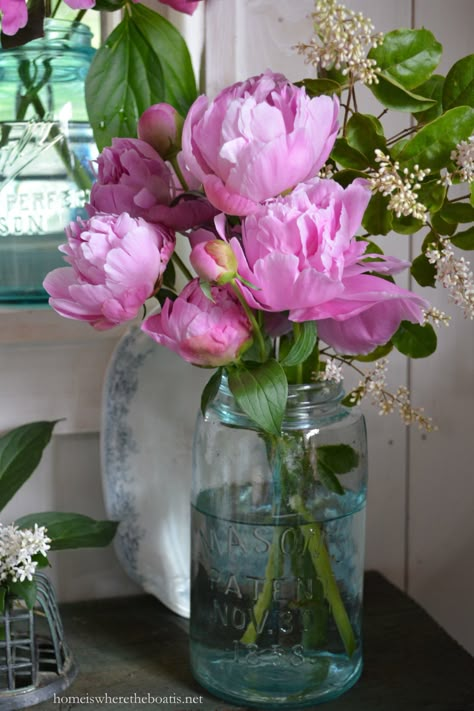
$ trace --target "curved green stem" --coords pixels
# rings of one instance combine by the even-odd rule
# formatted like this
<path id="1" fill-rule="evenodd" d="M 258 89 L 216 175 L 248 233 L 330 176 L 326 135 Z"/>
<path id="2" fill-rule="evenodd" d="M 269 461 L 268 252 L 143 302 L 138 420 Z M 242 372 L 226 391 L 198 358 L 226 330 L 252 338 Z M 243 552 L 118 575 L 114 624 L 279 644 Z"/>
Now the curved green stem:
<path id="1" fill-rule="evenodd" d="M 171 258 L 175 264 L 180 270 L 186 278 L 190 281 L 194 278 L 192 274 L 183 261 L 179 256 L 176 251 L 174 251 Z"/>
<path id="2" fill-rule="evenodd" d="M 247 316 L 251 324 L 255 336 L 258 342 L 262 361 L 265 360 L 266 352 L 265 344 L 261 329 L 252 311 L 248 305 L 238 285 L 235 280 L 231 280 L 230 284 L 239 301 L 244 309 Z"/>
<path id="3" fill-rule="evenodd" d="M 170 161 L 177 176 L 181 184 L 184 191 L 188 191 L 189 187 L 179 165 L 178 161 L 176 156 L 172 158 L 171 157 Z"/>
<path id="4" fill-rule="evenodd" d="M 296 384 L 303 384 L 303 362 L 296 364 Z M 294 322 L 293 325 L 293 330 L 294 336 L 296 341 L 300 335 L 301 331 L 301 324 Z"/>

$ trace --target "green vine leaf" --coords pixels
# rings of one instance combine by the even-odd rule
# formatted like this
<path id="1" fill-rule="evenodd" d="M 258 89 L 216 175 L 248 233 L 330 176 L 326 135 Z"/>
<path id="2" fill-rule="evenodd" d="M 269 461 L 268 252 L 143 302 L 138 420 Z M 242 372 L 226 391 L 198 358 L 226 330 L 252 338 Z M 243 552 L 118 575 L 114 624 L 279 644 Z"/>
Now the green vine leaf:
<path id="1" fill-rule="evenodd" d="M 451 241 L 454 245 L 460 249 L 465 250 L 474 250 L 474 226 L 462 232 L 458 233 L 451 237 Z"/>
<path id="2" fill-rule="evenodd" d="M 45 526 L 47 530 L 47 535 L 52 539 L 51 550 L 59 550 L 84 547 L 100 547 L 108 545 L 114 537 L 118 524 L 117 522 L 107 520 L 97 521 L 87 516 L 73 513 L 53 512 L 41 512 L 21 517 L 15 523 L 21 528 L 33 528 L 36 522 L 39 526 Z"/>
<path id="3" fill-rule="evenodd" d="M 468 203 L 458 202 L 460 203 L 448 203 L 443 206 L 440 212 L 441 217 L 447 222 L 451 224 L 464 223 L 469 223 L 474 222 L 474 207 Z"/>
<path id="4" fill-rule="evenodd" d="M 376 98 L 387 108 L 404 112 L 414 113 L 431 109 L 437 103 L 433 99 L 427 98 L 417 93 L 412 92 L 405 88 L 392 77 L 382 72 L 378 75 L 379 83 L 374 83 L 368 87 Z"/>
<path id="5" fill-rule="evenodd" d="M 421 254 L 413 260 L 410 270 L 412 275 L 419 285 L 425 287 L 435 287 L 436 281 L 436 268 L 434 264 L 431 264 L 425 254 Z"/>
<path id="6" fill-rule="evenodd" d="M 412 138 L 407 142 L 397 157 L 402 167 L 412 168 L 416 164 L 434 171 L 441 169 L 449 162 L 451 153 L 455 146 L 463 140 L 467 140 L 474 130 L 474 109 L 467 107 L 455 107 L 424 127 Z"/>
<path id="7" fill-rule="evenodd" d="M 370 166 L 377 168 L 378 164 L 375 159 L 375 151 L 378 149 L 386 153 L 387 149 L 386 141 L 381 123 L 376 117 L 358 113 L 354 113 L 347 124 L 346 131 L 347 141 L 348 145 L 363 155 Z"/>
<path id="8" fill-rule="evenodd" d="M 180 114 L 185 115 L 198 94 L 190 58 L 186 43 L 174 26 L 157 13 L 140 4 L 129 5 L 123 19 L 95 55 L 86 79 L 86 104 L 95 139 L 100 150 L 111 143 L 112 137 L 136 137 L 136 127 L 139 116 L 153 103 L 166 102 L 174 106 Z"/>
<path id="9" fill-rule="evenodd" d="M 335 94 L 340 95 L 342 88 L 341 84 L 331 79 L 320 78 L 316 79 L 312 78 L 308 78 L 296 83 L 296 86 L 302 86 L 305 88 L 307 95 L 311 98 L 322 95 L 329 95 L 331 96 Z"/>
<path id="10" fill-rule="evenodd" d="M 427 357 L 436 351 L 437 344 L 437 336 L 431 324 L 422 325 L 403 320 L 397 332 L 392 337 L 392 341 L 395 346 L 402 354 L 415 359 Z"/>
<path id="11" fill-rule="evenodd" d="M 436 102 L 430 109 L 422 111 L 414 112 L 414 117 L 418 123 L 429 123 L 435 119 L 443 113 L 443 106 L 442 99 L 443 89 L 445 81 L 445 77 L 441 75 L 435 74 L 429 78 L 426 82 L 417 87 L 416 91 L 425 97 L 433 100 Z"/>
<path id="12" fill-rule="evenodd" d="M 305 361 L 312 353 L 317 340 L 316 322 L 308 321 L 301 324 L 300 330 L 292 346 L 287 354 L 281 359 L 280 364 L 284 367 L 289 367 L 297 365 Z"/>
<path id="13" fill-rule="evenodd" d="M 217 394 L 220 386 L 223 372 L 223 368 L 218 368 L 213 374 L 210 379 L 205 386 L 201 398 L 201 412 L 204 418 L 206 413 L 208 405 L 213 401 Z"/>
<path id="14" fill-rule="evenodd" d="M 381 193 L 377 191 L 372 197 L 367 207 L 362 220 L 362 225 L 367 232 L 372 235 L 386 235 L 392 230 L 393 214 L 388 208 L 389 196 L 385 196 Z"/>
<path id="15" fill-rule="evenodd" d="M 442 100 L 444 109 L 448 110 L 457 106 L 469 106 L 474 108 L 474 53 L 461 59 L 455 63 L 447 74 L 443 89 Z"/>
<path id="16" fill-rule="evenodd" d="M 398 29 L 385 34 L 382 44 L 370 50 L 369 57 L 376 60 L 378 67 L 382 70 L 385 77 L 389 76 L 406 89 L 410 90 L 427 81 L 439 63 L 442 53 L 442 46 L 430 31 L 425 29 Z"/>
<path id="17" fill-rule="evenodd" d="M 229 381 L 229 387 L 239 406 L 248 417 L 261 429 L 270 434 L 279 437 L 282 422 L 285 411 L 288 392 L 288 384 L 284 370 L 276 360 L 271 359 L 263 363 L 252 364 L 248 363 L 243 367 L 233 369 L 228 373 Z"/>

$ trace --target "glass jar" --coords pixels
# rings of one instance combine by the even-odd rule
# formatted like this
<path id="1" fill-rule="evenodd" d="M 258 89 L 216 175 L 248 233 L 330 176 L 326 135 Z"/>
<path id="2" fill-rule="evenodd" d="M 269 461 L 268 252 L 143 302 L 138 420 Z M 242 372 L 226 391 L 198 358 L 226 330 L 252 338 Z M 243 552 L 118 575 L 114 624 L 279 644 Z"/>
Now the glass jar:
<path id="1" fill-rule="evenodd" d="M 92 176 L 90 162 L 97 154 L 87 116 L 84 93 L 84 82 L 95 50 L 91 46 L 92 35 L 88 27 L 80 23 L 51 19 L 45 21 L 45 36 L 20 47 L 0 51 L 0 304 L 28 304 L 47 303 L 48 296 L 41 286 L 48 271 L 65 264 L 57 247 L 65 241 L 64 227 L 78 216 L 86 216 L 83 206 L 88 197 Z"/>
<path id="2" fill-rule="evenodd" d="M 280 438 L 260 432 L 239 409 L 223 378 L 218 395 L 203 418 L 200 414 L 196 427 L 193 457 L 191 605 L 190 647 L 192 668 L 196 679 L 211 692 L 228 701 L 258 708 L 283 708 L 294 709 L 333 699 L 351 687 L 360 676 L 362 665 L 361 631 L 367 458 L 365 419 L 359 412 L 341 406 L 342 385 L 332 382 L 291 386 Z"/>

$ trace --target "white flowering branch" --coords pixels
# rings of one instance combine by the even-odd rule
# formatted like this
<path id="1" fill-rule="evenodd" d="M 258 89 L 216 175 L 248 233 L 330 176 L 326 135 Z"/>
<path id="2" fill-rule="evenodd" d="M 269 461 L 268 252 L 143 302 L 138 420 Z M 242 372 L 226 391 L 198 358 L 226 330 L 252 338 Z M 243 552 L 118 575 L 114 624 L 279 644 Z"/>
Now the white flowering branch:
<path id="1" fill-rule="evenodd" d="M 35 524 L 34 529 L 20 529 L 15 525 L 4 525 L 0 523 L 0 585 L 19 582 L 31 581 L 39 563 L 32 558 L 37 555 L 46 556 L 52 542 L 46 533 L 46 528 Z"/>

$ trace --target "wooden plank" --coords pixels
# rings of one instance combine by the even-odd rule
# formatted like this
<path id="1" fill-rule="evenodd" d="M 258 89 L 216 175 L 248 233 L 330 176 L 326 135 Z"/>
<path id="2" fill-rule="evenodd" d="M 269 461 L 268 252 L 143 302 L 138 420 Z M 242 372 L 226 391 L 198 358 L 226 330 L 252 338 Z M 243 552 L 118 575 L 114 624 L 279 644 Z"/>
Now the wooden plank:
<path id="1" fill-rule="evenodd" d="M 474 617 L 471 612 L 474 595 L 474 568 L 471 563 L 474 540 L 474 439 L 472 435 L 474 396 L 474 330 L 472 321 L 465 320 L 459 309 L 449 304 L 444 290 L 438 288 L 431 299 L 434 305 L 452 315 L 450 327 L 440 329 L 438 352 L 427 362 L 412 362 L 412 394 L 438 422 L 439 431 L 425 437 L 416 431 L 412 432 L 410 449 L 410 517 L 409 556 L 409 591 L 453 635 L 474 654 Z M 415 0 L 415 25 L 428 27 L 445 47 L 440 71 L 444 74 L 454 61 L 472 52 L 472 39 L 474 32 L 474 12 L 471 0 L 458 0 L 454 3 L 446 3 L 441 0 Z"/>
<path id="2" fill-rule="evenodd" d="M 310 70 L 292 48 L 299 42 L 309 38 L 312 32 L 312 24 L 308 17 L 313 7 L 313 0 L 299 0 L 296 4 L 283 0 L 206 0 L 207 43 L 206 48 L 206 63 L 209 94 L 213 95 L 224 86 L 252 75 L 260 73 L 267 67 L 283 73 L 293 80 L 307 76 Z M 394 415 L 382 419 L 369 403 L 365 409 L 368 421 L 370 478 L 367 535 L 367 566 L 379 569 L 393 581 L 399 584 L 403 584 L 405 563 L 406 429 Z M 378 30 L 384 31 L 411 24 L 411 0 L 398 1 L 384 0 L 376 3 L 371 0 L 350 0 L 346 5 L 371 17 Z M 409 252 L 408 237 L 393 236 L 384 240 L 388 253 L 407 260 Z M 406 385 L 407 377 L 405 358 L 395 356 L 391 358 L 390 376 L 393 386 Z M 363 111 L 379 113 L 380 109 L 368 90 L 360 90 L 360 106 Z M 406 116 L 401 114 L 385 123 L 388 136 L 408 125 Z"/>

